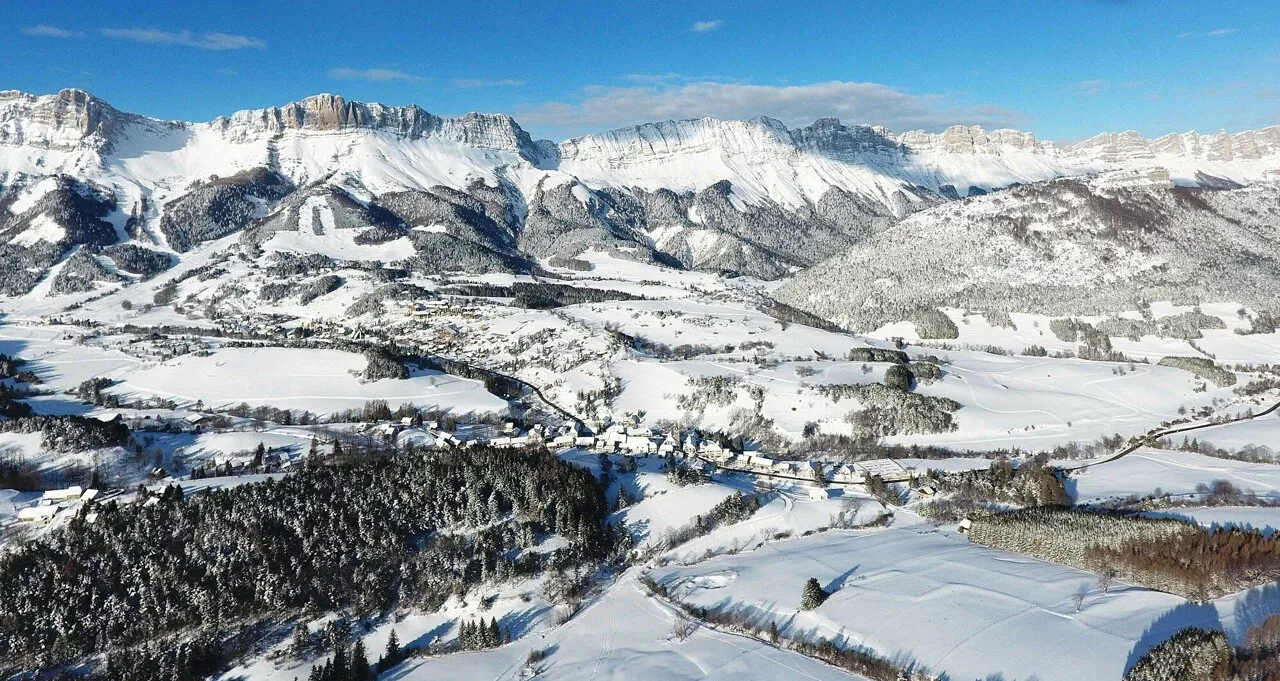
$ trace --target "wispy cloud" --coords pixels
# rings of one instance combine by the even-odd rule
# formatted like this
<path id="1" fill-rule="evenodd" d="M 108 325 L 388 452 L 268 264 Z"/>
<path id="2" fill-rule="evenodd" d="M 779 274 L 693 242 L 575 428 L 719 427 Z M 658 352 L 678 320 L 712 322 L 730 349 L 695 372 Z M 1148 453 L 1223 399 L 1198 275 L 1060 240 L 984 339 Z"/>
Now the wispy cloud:
<path id="1" fill-rule="evenodd" d="M 399 70 L 383 68 L 359 69 L 344 67 L 329 69 L 328 74 L 332 78 L 365 80 L 378 82 L 393 81 L 422 81 L 422 77 Z"/>
<path id="2" fill-rule="evenodd" d="M 240 72 L 236 69 L 227 67 L 217 69 L 217 73 L 221 75 L 228 76 L 238 76 Z"/>
<path id="3" fill-rule="evenodd" d="M 623 75 L 623 79 L 628 81 L 642 83 L 661 83 L 679 80 L 684 78 L 681 73 L 673 72 L 657 74 L 645 74 L 635 73 Z"/>
<path id="4" fill-rule="evenodd" d="M 1105 80 L 1082 80 L 1070 84 L 1066 87 L 1070 91 L 1078 94 L 1093 95 L 1103 94 L 1109 91 L 1111 87 L 1110 81 Z"/>
<path id="5" fill-rule="evenodd" d="M 713 19 L 715 20 L 697 21 L 693 24 L 691 29 L 693 32 L 702 33 L 716 30 L 720 28 L 724 25 L 724 21 L 720 19 Z"/>
<path id="6" fill-rule="evenodd" d="M 575 102 L 549 102 L 517 112 L 522 123 L 569 132 L 646 122 L 707 116 L 725 119 L 747 119 L 759 116 L 777 117 L 789 125 L 805 125 L 821 117 L 837 116 L 850 123 L 880 124 L 898 130 L 921 129 L 937 130 L 956 123 L 977 124 L 992 127 L 1005 127 L 1026 123 L 1026 116 L 1017 111 L 996 105 L 960 105 L 948 96 L 937 94 L 910 94 L 883 84 L 837 81 L 795 86 L 776 86 L 704 81 L 673 86 L 591 87 L 583 89 L 583 100 Z"/>
<path id="7" fill-rule="evenodd" d="M 22 33 L 27 35 L 65 39 L 79 38 L 85 36 L 85 32 L 64 29 L 49 25 L 40 24 L 28 27 L 22 29 Z"/>
<path id="8" fill-rule="evenodd" d="M 190 31 L 173 32 L 156 29 L 133 28 L 129 29 L 111 28 L 102 28 L 99 33 L 108 38 L 153 44 L 177 45 L 209 50 L 236 50 L 250 48 L 266 48 L 266 43 L 262 39 L 247 36 L 217 32 L 195 34 Z"/>
<path id="9" fill-rule="evenodd" d="M 525 85 L 525 81 L 517 79 L 488 79 L 466 78 L 456 78 L 450 81 L 454 87 L 470 89 L 493 87 L 520 87 Z"/>
<path id="10" fill-rule="evenodd" d="M 1218 38 L 1230 36 L 1236 33 L 1238 29 L 1232 28 L 1218 28 L 1203 33 L 1197 32 L 1184 32 L 1176 34 L 1176 38 L 1182 40 L 1205 37 L 1209 37 Z"/>

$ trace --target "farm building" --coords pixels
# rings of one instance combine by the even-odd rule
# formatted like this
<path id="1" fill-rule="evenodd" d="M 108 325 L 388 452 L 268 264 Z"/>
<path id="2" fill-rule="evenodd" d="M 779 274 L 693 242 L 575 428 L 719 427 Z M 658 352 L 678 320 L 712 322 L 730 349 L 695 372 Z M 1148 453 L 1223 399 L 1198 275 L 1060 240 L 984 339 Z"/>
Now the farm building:
<path id="1" fill-rule="evenodd" d="M 59 510 L 58 505 L 49 504 L 30 507 L 19 510 L 16 518 L 21 522 L 30 522 L 44 524 L 48 523 L 55 517 Z"/>

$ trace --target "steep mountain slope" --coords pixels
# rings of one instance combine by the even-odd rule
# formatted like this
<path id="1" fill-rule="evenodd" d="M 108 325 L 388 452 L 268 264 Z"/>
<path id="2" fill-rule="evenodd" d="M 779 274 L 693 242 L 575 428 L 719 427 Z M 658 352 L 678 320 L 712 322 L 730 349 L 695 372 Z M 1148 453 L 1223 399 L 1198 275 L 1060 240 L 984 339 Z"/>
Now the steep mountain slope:
<path id="1" fill-rule="evenodd" d="M 0 271 L 0 294 L 11 296 L 21 295 L 29 291 L 51 266 L 63 256 L 81 246 L 104 246 L 115 243 L 118 237 L 115 226 L 105 218 L 115 210 L 115 199 L 107 189 L 63 175 L 56 175 L 40 179 L 24 178 L 0 193 L 0 261 L 6 264 Z"/>
<path id="2" fill-rule="evenodd" d="M 1034 311 L 1050 314 L 1105 314 L 1141 308 L 1147 302 L 1169 300 L 1182 303 L 1235 302 L 1270 310 L 1280 295 L 1280 185 L 1270 182 L 1233 190 L 1179 187 L 1168 182 L 1106 176 L 1089 180 L 1059 179 L 941 206 L 911 216 L 895 227 L 797 276 L 775 292 L 779 300 L 851 326 L 867 328 L 905 319 L 921 309 L 950 306 L 981 310 Z"/>
<path id="3" fill-rule="evenodd" d="M 828 118 L 795 130 L 767 117 L 750 121 L 690 120 L 647 124 L 560 142 L 536 141 L 507 115 L 435 116 L 416 106 L 371 105 L 324 94 L 280 107 L 243 111 L 206 123 L 167 122 L 125 113 L 80 90 L 42 96 L 0 91 L 0 244 L 29 263 L 5 285 L 5 295 L 23 294 L 81 243 L 104 247 L 118 241 L 198 259 L 205 243 L 237 232 L 249 258 L 279 249 L 394 262 L 414 271 L 531 271 L 540 259 L 574 256 L 595 249 L 646 262 L 771 279 L 785 277 L 880 234 L 905 217 L 936 205 L 1013 186 L 1124 169 L 1154 173 L 1186 186 L 1237 187 L 1262 181 L 1280 168 L 1280 127 L 1231 135 L 1172 135 L 1148 141 L 1132 133 L 1113 134 L 1061 148 L 1025 132 L 956 126 L 938 134 L 915 131 L 897 135 L 872 126 L 847 126 Z M 39 221 L 29 212 L 55 177 L 99 206 L 56 212 Z M 112 227 L 81 238 L 88 216 Z"/>

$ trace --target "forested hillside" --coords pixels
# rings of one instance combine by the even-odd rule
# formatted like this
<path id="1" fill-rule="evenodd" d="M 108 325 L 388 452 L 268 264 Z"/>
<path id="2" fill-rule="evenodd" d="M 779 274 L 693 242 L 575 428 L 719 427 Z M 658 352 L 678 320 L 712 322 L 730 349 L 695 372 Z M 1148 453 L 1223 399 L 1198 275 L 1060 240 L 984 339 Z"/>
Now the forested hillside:
<path id="1" fill-rule="evenodd" d="M 463 456 L 445 452 L 403 454 L 385 459 L 314 464 L 286 477 L 185 498 L 178 487 L 167 488 L 154 504 L 105 505 L 92 520 L 82 516 L 63 529 L 19 546 L 0 556 L 0 583 L 6 585 L 0 608 L 0 670 L 47 667 L 184 632 L 202 631 L 208 637 L 250 621 L 287 617 L 305 608 L 315 612 L 343 609 L 370 616 L 394 605 L 432 610 L 476 583 L 573 565 L 602 554 L 610 542 L 602 521 L 608 509 L 602 490 L 590 473 L 547 454 L 475 449 Z M 551 532 L 568 539 L 567 547 L 548 554 L 521 551 Z"/>

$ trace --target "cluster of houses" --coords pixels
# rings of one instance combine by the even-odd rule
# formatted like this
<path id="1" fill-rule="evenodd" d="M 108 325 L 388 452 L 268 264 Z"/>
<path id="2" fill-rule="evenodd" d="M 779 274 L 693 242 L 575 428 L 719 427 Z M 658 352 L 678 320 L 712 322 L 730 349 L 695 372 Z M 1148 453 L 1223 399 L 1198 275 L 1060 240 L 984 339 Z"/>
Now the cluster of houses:
<path id="1" fill-rule="evenodd" d="M 60 513 L 77 510 L 83 505 L 103 500 L 115 494 L 103 495 L 99 490 L 91 488 L 86 489 L 81 486 L 72 486 L 67 488 L 45 491 L 35 505 L 29 506 L 18 510 L 16 519 L 20 522 L 46 525 L 53 521 Z"/>
<path id="2" fill-rule="evenodd" d="M 612 424 L 594 435 L 580 435 L 576 428 L 564 427 L 558 435 L 546 441 L 552 448 L 565 449 L 574 447 L 600 453 L 636 455 L 676 455 L 686 458 L 697 458 L 717 468 L 768 476 L 810 481 L 820 478 L 834 484 L 861 484 L 874 475 L 887 482 L 904 482 L 912 479 L 916 472 L 894 459 L 879 459 L 831 465 L 815 461 L 776 460 L 757 452 L 737 452 L 725 447 L 716 439 L 703 437 L 695 431 L 680 433 L 655 431 L 638 425 Z"/>
<path id="3" fill-rule="evenodd" d="M 154 415 L 148 414 L 126 418 L 125 423 L 132 432 L 196 433 L 202 432 L 204 426 L 209 423 L 210 417 L 204 414 L 195 412 L 183 413 L 176 412 L 166 415 Z"/>
<path id="4" fill-rule="evenodd" d="M 633 455 L 685 453 L 686 441 L 682 441 L 679 435 L 671 432 L 657 432 L 641 426 L 616 423 L 599 430 L 598 434 L 593 436 L 584 435 L 576 437 L 572 446 L 604 453 L 620 453 Z M 563 439 L 559 442 L 553 441 L 553 445 L 566 443 Z M 696 438 L 696 434 L 689 434 L 689 438 Z"/>
<path id="5" fill-rule="evenodd" d="M 407 431 L 420 434 L 428 446 L 458 448 L 485 445 L 503 449 L 542 445 L 558 450 L 574 448 L 603 454 L 678 456 L 684 459 L 696 459 L 714 468 L 801 481 L 823 480 L 832 484 L 861 484 L 873 476 L 888 482 L 907 482 L 914 478 L 916 471 L 895 459 L 881 459 L 835 464 L 812 461 L 777 460 L 758 452 L 737 452 L 723 445 L 721 440 L 703 436 L 696 431 L 678 432 L 650 429 L 633 421 L 621 423 L 593 423 L 594 435 L 582 422 L 557 426 L 533 425 L 524 430 L 511 420 L 498 427 L 482 427 L 483 433 L 472 430 L 468 436 L 442 429 L 438 421 L 426 420 L 419 425 L 410 416 L 395 420 L 359 426 L 356 431 L 378 436 L 390 443 Z M 206 417 L 200 414 L 174 415 L 168 418 L 136 418 L 129 425 L 135 430 L 199 431 Z"/>
<path id="6" fill-rule="evenodd" d="M 420 425 L 415 425 L 413 417 L 404 417 L 398 420 L 357 426 L 355 431 L 377 436 L 388 442 L 396 440 L 401 434 L 416 428 L 424 431 L 429 437 L 424 440 L 438 447 L 463 448 L 481 444 L 502 448 L 517 448 L 546 442 L 546 429 L 541 425 L 535 425 L 526 432 L 522 432 L 514 422 L 506 422 L 503 427 L 491 436 L 467 439 L 447 430 L 442 429 L 438 421 L 425 419 Z"/>
<path id="7" fill-rule="evenodd" d="M 715 450 L 700 450 L 697 455 L 720 468 L 761 475 L 809 481 L 821 479 L 833 484 L 861 484 L 871 477 L 878 477 L 887 482 L 902 482 L 911 480 L 916 472 L 895 459 L 879 459 L 832 465 L 816 461 L 777 460 L 754 452 L 737 453 L 715 447 Z"/>
<path id="8" fill-rule="evenodd" d="M 416 301 L 403 307 L 403 314 L 407 317 L 414 319 L 427 318 L 437 316 L 443 312 L 447 311 L 453 306 L 451 300 L 443 298 Z"/>

